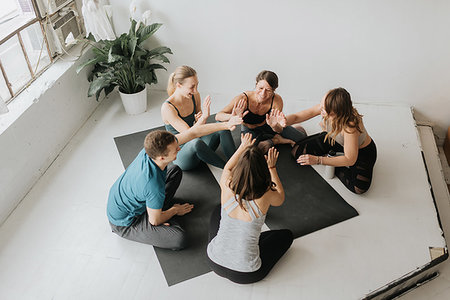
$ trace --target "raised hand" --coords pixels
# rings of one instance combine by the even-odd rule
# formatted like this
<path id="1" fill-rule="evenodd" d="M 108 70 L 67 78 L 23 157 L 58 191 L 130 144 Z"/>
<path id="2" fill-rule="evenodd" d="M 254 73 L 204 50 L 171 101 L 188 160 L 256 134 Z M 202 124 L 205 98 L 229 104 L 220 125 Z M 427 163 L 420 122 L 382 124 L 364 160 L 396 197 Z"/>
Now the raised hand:
<path id="1" fill-rule="evenodd" d="M 243 98 L 242 98 L 234 104 L 231 115 L 234 116 L 236 115 L 242 117 L 245 115 L 244 112 L 246 109 L 246 103 L 247 101 Z"/>
<path id="2" fill-rule="evenodd" d="M 210 114 L 210 109 L 211 99 L 209 95 L 207 96 L 206 96 L 202 105 L 202 110 L 199 112 L 195 114 L 195 119 L 196 123 L 201 124 L 205 124 Z"/>
<path id="3" fill-rule="evenodd" d="M 242 117 L 240 117 L 236 115 L 237 116 L 231 116 L 231 118 L 226 122 L 229 130 L 232 131 L 237 127 L 235 126 L 243 123 Z"/>
<path id="4" fill-rule="evenodd" d="M 245 134 L 241 134 L 241 142 L 240 147 L 245 148 L 250 146 L 254 144 L 255 143 L 255 139 L 253 137 L 251 133 L 247 133 Z"/>
<path id="5" fill-rule="evenodd" d="M 269 168 L 275 168 L 276 164 L 279 154 L 278 150 L 276 148 L 272 147 L 268 150 L 267 156 L 266 154 L 265 157 Z"/>
<path id="6" fill-rule="evenodd" d="M 202 106 L 202 116 L 206 118 L 207 119 L 210 115 L 210 111 L 211 99 L 210 95 L 207 95 L 204 100 Z"/>
<path id="7" fill-rule="evenodd" d="M 276 109 L 272 109 L 269 114 L 266 114 L 266 122 L 270 127 L 275 128 L 278 124 L 281 128 L 285 128 L 287 125 L 287 120 L 285 115 L 280 110 Z"/>

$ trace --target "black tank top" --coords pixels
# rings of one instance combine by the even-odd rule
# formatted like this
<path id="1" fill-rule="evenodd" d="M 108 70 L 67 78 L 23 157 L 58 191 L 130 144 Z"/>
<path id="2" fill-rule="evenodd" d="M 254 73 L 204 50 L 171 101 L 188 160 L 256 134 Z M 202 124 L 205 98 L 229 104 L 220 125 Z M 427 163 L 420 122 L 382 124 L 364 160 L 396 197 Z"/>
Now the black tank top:
<path id="1" fill-rule="evenodd" d="M 187 116 L 186 117 L 182 117 L 179 111 L 176 106 L 171 103 L 170 101 L 166 100 L 166 102 L 173 106 L 177 112 L 179 117 L 183 120 L 191 127 L 194 125 L 195 119 L 196 108 L 195 99 L 193 95 L 192 96 L 193 108 L 193 112 Z M 165 124 L 165 129 L 175 135 L 179 133 L 171 124 Z"/>
<path id="2" fill-rule="evenodd" d="M 243 117 L 243 122 L 249 124 L 256 125 L 254 124 L 259 124 L 266 120 L 266 114 L 270 113 L 272 109 L 274 97 L 274 95 L 273 94 L 271 105 L 269 109 L 266 113 L 262 115 L 256 114 L 250 111 L 249 108 L 249 100 L 247 95 L 244 91 L 243 93 L 247 99 L 247 109 L 248 113 Z"/>

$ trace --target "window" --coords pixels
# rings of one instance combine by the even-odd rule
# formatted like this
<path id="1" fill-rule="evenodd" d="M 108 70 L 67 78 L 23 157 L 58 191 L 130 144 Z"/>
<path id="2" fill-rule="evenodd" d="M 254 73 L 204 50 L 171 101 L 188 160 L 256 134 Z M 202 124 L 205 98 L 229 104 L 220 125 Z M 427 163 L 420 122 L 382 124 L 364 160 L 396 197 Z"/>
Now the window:
<path id="1" fill-rule="evenodd" d="M 0 98 L 8 103 L 54 62 L 55 55 L 64 53 L 83 32 L 80 18 L 73 0 L 2 0 L 0 16 Z"/>

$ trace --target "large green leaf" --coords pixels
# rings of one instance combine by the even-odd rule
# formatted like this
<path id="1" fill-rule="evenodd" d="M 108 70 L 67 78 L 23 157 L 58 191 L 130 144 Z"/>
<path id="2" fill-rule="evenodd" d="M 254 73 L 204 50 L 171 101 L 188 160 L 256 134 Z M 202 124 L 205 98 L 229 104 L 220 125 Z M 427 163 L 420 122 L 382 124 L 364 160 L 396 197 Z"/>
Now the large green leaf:
<path id="1" fill-rule="evenodd" d="M 148 51 L 148 53 L 151 57 L 163 54 L 170 53 L 168 54 L 173 54 L 170 48 L 164 46 L 160 46 L 152 49 Z"/>
<path id="2" fill-rule="evenodd" d="M 108 54 L 108 63 L 110 64 L 115 62 L 122 61 L 124 57 L 120 55 L 114 54 L 112 52 L 113 48 L 111 48 Z"/>
<path id="3" fill-rule="evenodd" d="M 131 59 L 132 59 L 135 53 L 136 48 L 138 39 L 137 37 L 133 36 L 133 38 L 132 36 L 128 42 L 128 50 L 130 53 L 130 55 Z"/>
<path id="4" fill-rule="evenodd" d="M 137 24 L 136 20 L 132 19 L 131 20 L 131 25 L 128 35 L 131 36 L 135 36 L 136 32 L 136 24 Z"/>
<path id="5" fill-rule="evenodd" d="M 159 69 L 163 69 L 167 71 L 167 69 L 163 66 L 160 64 L 151 64 L 147 67 L 151 70 Z"/>
<path id="6" fill-rule="evenodd" d="M 115 86 L 116 85 L 112 85 L 112 84 L 104 88 L 105 96 L 107 96 L 114 90 Z"/>
<path id="7" fill-rule="evenodd" d="M 97 102 L 101 91 L 101 90 L 111 85 L 111 80 L 107 76 L 103 76 L 101 77 L 95 78 L 91 83 L 88 90 L 88 96 L 90 97 L 95 95 L 96 97 Z"/>
<path id="8" fill-rule="evenodd" d="M 152 59 L 162 61 L 164 63 L 170 63 L 170 61 L 166 56 L 161 54 L 162 55 L 159 55 L 152 57 Z"/>
<path id="9" fill-rule="evenodd" d="M 138 43 L 139 45 L 143 43 L 145 41 L 159 29 L 162 25 L 161 23 L 154 23 L 145 27 L 144 27 L 138 36 Z"/>
<path id="10" fill-rule="evenodd" d="M 107 56 L 109 51 L 107 49 L 103 48 L 98 48 L 94 46 L 92 49 L 92 52 L 96 55 L 94 56 L 101 57 L 106 61 L 107 60 Z"/>
<path id="11" fill-rule="evenodd" d="M 89 65 L 96 64 L 99 60 L 100 58 L 98 57 L 94 57 L 96 58 L 93 58 L 83 63 L 76 68 L 76 72 L 77 74 L 85 67 Z"/>

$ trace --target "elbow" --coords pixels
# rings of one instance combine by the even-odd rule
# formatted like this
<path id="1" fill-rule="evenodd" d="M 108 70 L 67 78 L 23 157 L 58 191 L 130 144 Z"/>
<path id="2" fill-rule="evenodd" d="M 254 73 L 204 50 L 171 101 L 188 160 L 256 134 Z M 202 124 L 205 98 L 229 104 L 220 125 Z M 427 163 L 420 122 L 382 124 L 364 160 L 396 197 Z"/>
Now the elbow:
<path id="1" fill-rule="evenodd" d="M 357 159 L 357 157 L 347 157 L 347 162 L 346 166 L 352 166 L 356 163 Z"/>
<path id="2" fill-rule="evenodd" d="M 285 199 L 285 197 L 284 192 L 283 194 L 278 196 L 277 199 L 273 199 L 276 201 L 272 201 L 274 202 L 270 205 L 275 206 L 280 206 L 284 203 Z"/>
<path id="3" fill-rule="evenodd" d="M 149 217 L 148 220 L 151 225 L 156 226 L 160 225 L 159 219 L 158 221 L 156 218 L 153 218 Z"/>

